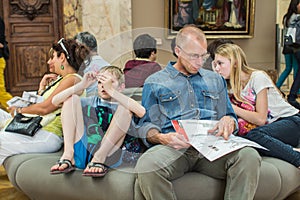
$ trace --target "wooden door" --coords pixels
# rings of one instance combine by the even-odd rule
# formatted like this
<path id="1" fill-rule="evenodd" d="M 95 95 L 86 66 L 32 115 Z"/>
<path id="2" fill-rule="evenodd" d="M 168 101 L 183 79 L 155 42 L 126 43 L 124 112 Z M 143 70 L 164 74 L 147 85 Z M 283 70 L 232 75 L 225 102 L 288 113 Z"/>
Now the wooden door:
<path id="1" fill-rule="evenodd" d="M 53 42 L 59 40 L 59 38 L 63 36 L 63 0 L 4 0 L 0 2 L 2 10 L 2 14 L 6 28 L 6 36 L 10 50 L 10 58 L 7 63 L 6 72 L 6 88 L 11 94 L 21 96 L 23 91 L 28 91 L 37 90 L 40 81 L 44 73 L 48 71 L 47 61 L 49 60 L 48 54 Z"/>

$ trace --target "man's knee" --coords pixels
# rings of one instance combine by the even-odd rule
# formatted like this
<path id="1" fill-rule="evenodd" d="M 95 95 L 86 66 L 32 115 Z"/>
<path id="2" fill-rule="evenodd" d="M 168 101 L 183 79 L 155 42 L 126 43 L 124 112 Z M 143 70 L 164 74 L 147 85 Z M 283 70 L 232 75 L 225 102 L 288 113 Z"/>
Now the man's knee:
<path id="1" fill-rule="evenodd" d="M 240 166 L 243 168 L 256 168 L 260 167 L 261 159 L 261 157 L 255 149 L 250 147 L 245 147 L 239 150 L 238 150 L 231 154 L 228 155 L 230 156 L 227 160 L 226 164 L 227 168 L 229 168 L 233 166 Z"/>
<path id="2" fill-rule="evenodd" d="M 142 154 L 138 160 L 136 165 L 135 168 L 136 173 L 141 174 L 151 172 L 155 170 L 157 170 L 157 166 L 155 160 L 152 159 L 156 156 L 154 156 L 151 154 L 153 153 L 148 150 Z"/>
<path id="3" fill-rule="evenodd" d="M 248 166 L 252 166 L 259 165 L 259 167 L 262 159 L 258 152 L 253 148 L 251 147 L 247 147 L 240 149 L 238 152 L 238 159 L 242 160 L 242 162 L 247 164 Z"/>

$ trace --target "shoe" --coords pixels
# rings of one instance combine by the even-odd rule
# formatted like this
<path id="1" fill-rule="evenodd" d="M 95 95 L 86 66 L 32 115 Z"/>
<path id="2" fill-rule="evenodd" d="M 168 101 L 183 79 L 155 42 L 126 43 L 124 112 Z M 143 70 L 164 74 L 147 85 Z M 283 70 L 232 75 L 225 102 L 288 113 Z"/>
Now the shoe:
<path id="1" fill-rule="evenodd" d="M 68 173 L 75 170 L 75 167 L 70 160 L 66 159 L 61 159 L 63 160 L 58 160 L 56 164 L 58 164 L 58 168 L 59 167 L 64 164 L 65 164 L 68 166 L 62 170 L 58 169 L 59 168 L 50 171 L 50 174 L 54 175 L 57 174 Z"/>
<path id="2" fill-rule="evenodd" d="M 109 168 L 110 167 L 102 163 L 91 162 L 89 163 L 88 163 L 87 167 L 89 168 L 93 167 L 97 168 L 101 168 L 102 170 L 102 172 L 83 172 L 82 176 L 83 174 L 83 176 L 94 177 L 102 177 L 106 175 L 108 171 Z"/>
<path id="3" fill-rule="evenodd" d="M 300 103 L 295 99 L 288 99 L 290 98 L 287 99 L 290 104 L 295 107 L 295 108 L 300 109 Z"/>

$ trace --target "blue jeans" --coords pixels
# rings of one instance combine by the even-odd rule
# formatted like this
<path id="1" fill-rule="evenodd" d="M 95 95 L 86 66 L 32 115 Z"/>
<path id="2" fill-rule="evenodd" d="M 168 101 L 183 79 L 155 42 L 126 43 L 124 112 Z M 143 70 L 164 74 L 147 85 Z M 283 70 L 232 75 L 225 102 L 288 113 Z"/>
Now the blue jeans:
<path id="1" fill-rule="evenodd" d="M 297 94 L 299 90 L 300 86 L 300 73 L 297 73 L 299 72 L 300 58 L 300 51 L 296 51 L 298 52 L 295 52 L 295 54 L 298 64 L 298 70 L 295 77 L 291 87 L 290 92 L 288 96 L 289 99 L 294 100 L 297 98 Z"/>
<path id="2" fill-rule="evenodd" d="M 224 199 L 229 200 L 253 200 L 257 188 L 260 172 L 261 158 L 257 152 L 252 148 L 246 147 L 226 155 L 212 162 L 203 157 L 199 156 L 199 152 L 191 147 L 185 151 L 181 150 L 176 150 L 170 147 L 162 145 L 156 145 L 145 152 L 139 159 L 135 168 L 136 175 L 135 190 L 135 200 L 151 199 L 154 200 L 177 200 L 172 181 L 181 177 L 186 173 L 191 171 L 201 173 L 214 178 L 226 180 Z M 198 195 L 201 195 L 200 190 Z"/>
<path id="3" fill-rule="evenodd" d="M 300 113 L 289 117 L 281 118 L 274 122 L 251 130 L 248 134 L 244 137 L 257 143 L 270 150 L 269 151 L 258 149 L 259 153 L 263 155 L 278 158 L 288 162 L 292 164 L 298 168 L 300 165 L 300 152 L 293 150 L 293 147 L 297 147 L 299 143 L 300 133 Z"/>
<path id="4" fill-rule="evenodd" d="M 293 68 L 293 76 L 294 80 L 298 71 L 298 65 L 297 60 L 295 54 L 291 53 L 293 54 L 286 54 L 284 55 L 285 59 L 286 66 L 284 70 L 281 74 L 277 81 L 276 85 L 280 90 L 280 88 L 292 70 Z"/>

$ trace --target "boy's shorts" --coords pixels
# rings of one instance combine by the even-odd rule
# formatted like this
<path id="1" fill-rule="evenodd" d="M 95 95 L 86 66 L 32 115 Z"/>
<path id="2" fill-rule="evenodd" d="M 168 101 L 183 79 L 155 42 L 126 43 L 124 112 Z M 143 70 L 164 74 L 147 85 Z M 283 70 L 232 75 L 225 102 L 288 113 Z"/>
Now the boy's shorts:
<path id="1" fill-rule="evenodd" d="M 74 155 L 75 167 L 79 168 L 80 169 L 85 169 L 87 165 L 92 159 L 93 155 L 89 152 L 95 153 L 95 148 L 99 145 L 90 145 L 90 147 L 88 147 L 87 136 L 85 133 L 80 140 L 74 144 Z M 118 149 L 114 154 L 107 158 L 105 164 L 113 168 L 120 166 L 122 164 L 122 160 L 123 154 L 121 149 Z"/>
<path id="2" fill-rule="evenodd" d="M 75 165 L 77 168 L 84 169 L 89 161 L 92 159 L 90 158 L 88 158 L 89 152 L 88 154 L 87 145 L 87 138 L 86 134 L 83 134 L 82 138 L 76 143 L 74 145 L 74 157 Z M 91 157 L 90 155 L 89 157 Z"/>

